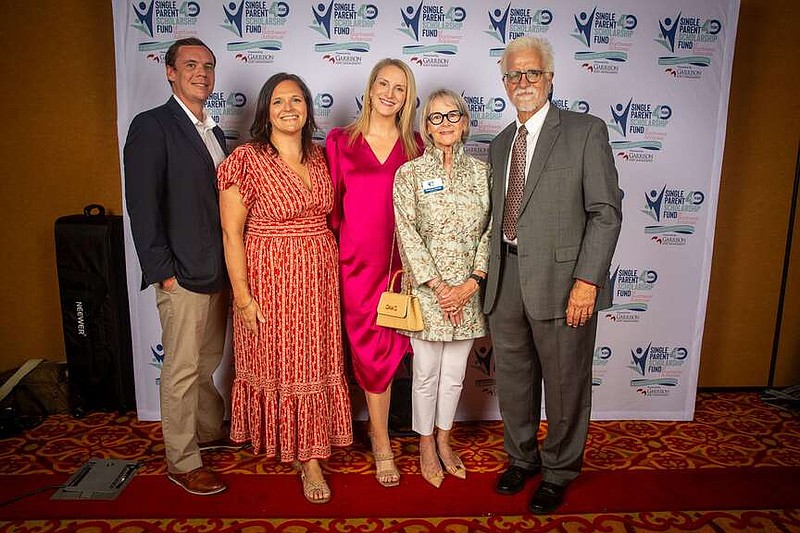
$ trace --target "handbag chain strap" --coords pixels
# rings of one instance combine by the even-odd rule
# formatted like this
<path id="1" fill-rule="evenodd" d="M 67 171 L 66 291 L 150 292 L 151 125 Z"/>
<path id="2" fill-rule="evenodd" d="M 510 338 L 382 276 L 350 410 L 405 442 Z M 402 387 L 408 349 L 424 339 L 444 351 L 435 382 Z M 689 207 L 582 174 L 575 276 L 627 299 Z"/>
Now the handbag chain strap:
<path id="1" fill-rule="evenodd" d="M 390 250 L 390 256 L 388 278 L 387 291 L 393 292 L 393 290 L 397 276 L 404 273 L 403 268 L 393 274 L 392 269 L 392 265 L 396 240 L 396 231 L 393 231 L 392 238 L 392 242 Z M 405 275 L 403 278 L 403 286 L 401 289 L 402 293 L 410 294 L 410 287 L 405 282 Z"/>

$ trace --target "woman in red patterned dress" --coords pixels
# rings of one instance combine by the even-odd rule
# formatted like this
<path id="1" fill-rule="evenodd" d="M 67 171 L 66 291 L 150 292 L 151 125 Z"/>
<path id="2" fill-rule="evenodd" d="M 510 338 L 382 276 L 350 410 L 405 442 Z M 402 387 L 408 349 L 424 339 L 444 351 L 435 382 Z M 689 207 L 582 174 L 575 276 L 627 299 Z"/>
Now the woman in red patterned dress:
<path id="1" fill-rule="evenodd" d="M 278 457 L 281 462 L 298 461 L 305 497 L 312 503 L 326 503 L 331 497 L 318 460 L 329 458 L 332 446 L 346 446 L 352 443 L 351 411 L 343 366 L 338 277 L 338 253 L 333 235 L 327 227 L 326 217 L 333 205 L 332 185 L 322 149 L 311 142 L 315 127 L 311 94 L 302 80 L 293 74 L 282 73 L 272 76 L 261 89 L 251 133 L 252 141 L 235 149 L 217 170 L 226 263 L 233 288 L 235 376 L 232 393 L 231 439 L 252 442 L 254 452 Z"/>

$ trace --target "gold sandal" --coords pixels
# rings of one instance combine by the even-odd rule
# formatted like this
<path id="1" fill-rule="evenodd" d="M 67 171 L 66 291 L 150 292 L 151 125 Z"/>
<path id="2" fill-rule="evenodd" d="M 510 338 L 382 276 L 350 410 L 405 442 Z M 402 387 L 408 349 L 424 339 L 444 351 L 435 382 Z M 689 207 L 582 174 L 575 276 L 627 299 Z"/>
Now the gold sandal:
<path id="1" fill-rule="evenodd" d="M 400 481 L 400 474 L 394 462 L 394 455 L 392 451 L 380 453 L 375 453 L 375 439 L 371 431 L 368 433 L 372 449 L 372 454 L 375 462 L 376 470 L 375 476 L 379 484 L 386 488 L 398 486 Z"/>
<path id="2" fill-rule="evenodd" d="M 302 484 L 304 497 L 311 503 L 316 504 L 321 504 L 328 503 L 331 498 L 331 490 L 324 478 L 320 481 L 311 481 L 306 475 L 302 465 L 298 463 L 295 465 L 299 472 Z M 320 497 L 315 497 L 316 495 L 320 495 Z"/>
<path id="3" fill-rule="evenodd" d="M 400 478 L 400 474 L 394 462 L 394 456 L 392 452 L 382 453 L 376 453 L 372 452 L 376 467 L 376 472 L 375 477 L 380 484 L 385 487 L 394 487 L 399 485 Z"/>

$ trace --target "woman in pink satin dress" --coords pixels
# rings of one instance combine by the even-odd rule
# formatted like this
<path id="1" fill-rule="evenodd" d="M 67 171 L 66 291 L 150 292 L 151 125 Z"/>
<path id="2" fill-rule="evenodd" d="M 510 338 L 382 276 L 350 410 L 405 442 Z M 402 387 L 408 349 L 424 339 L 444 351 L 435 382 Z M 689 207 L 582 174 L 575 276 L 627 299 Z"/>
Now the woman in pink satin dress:
<path id="1" fill-rule="evenodd" d="M 339 242 L 343 320 L 356 380 L 365 392 L 370 421 L 369 429 L 378 482 L 385 487 L 398 486 L 400 476 L 395 464 L 388 433 L 388 418 L 390 399 L 390 383 L 403 357 L 410 349 L 409 339 L 393 330 L 376 325 L 376 309 L 381 292 L 387 290 L 391 257 L 391 271 L 401 270 L 402 266 L 397 247 L 393 247 L 394 223 L 392 192 L 395 172 L 400 165 L 422 153 L 422 140 L 413 130 L 417 94 L 414 76 L 408 65 L 399 60 L 386 58 L 377 63 L 370 74 L 365 92 L 360 116 L 348 127 L 331 129 L 326 140 L 326 151 L 334 187 L 334 206 L 328 221 Z"/>

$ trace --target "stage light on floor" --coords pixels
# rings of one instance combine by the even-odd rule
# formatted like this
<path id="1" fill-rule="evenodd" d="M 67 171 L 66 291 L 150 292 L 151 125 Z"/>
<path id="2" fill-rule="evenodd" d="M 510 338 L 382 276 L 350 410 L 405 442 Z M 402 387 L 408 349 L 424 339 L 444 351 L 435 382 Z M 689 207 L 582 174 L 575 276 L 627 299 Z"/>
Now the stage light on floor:
<path id="1" fill-rule="evenodd" d="M 50 499 L 55 500 L 115 500 L 131 480 L 140 466 L 139 461 L 96 458 L 91 458 L 77 471 L 67 481 Z"/>

